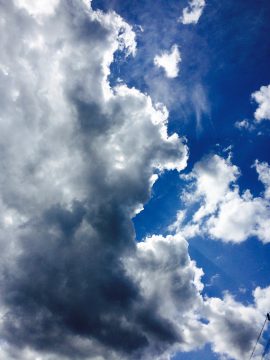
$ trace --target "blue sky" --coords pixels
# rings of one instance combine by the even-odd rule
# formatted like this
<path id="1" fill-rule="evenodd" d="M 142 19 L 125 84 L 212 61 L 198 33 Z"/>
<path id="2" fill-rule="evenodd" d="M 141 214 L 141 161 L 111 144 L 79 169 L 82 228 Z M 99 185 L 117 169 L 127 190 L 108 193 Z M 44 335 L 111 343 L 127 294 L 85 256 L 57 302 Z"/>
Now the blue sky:
<path id="1" fill-rule="evenodd" d="M 270 309 L 270 69 L 270 0 L 189 0 L 47 0 L 12 0 L 0 3 L 0 48 L 0 246 L 2 257 L 0 264 L 0 358 L 7 360 L 182 360 L 203 359 L 242 360 L 249 357 L 266 314 Z M 259 360 L 270 335 L 268 325 L 253 358 Z"/>

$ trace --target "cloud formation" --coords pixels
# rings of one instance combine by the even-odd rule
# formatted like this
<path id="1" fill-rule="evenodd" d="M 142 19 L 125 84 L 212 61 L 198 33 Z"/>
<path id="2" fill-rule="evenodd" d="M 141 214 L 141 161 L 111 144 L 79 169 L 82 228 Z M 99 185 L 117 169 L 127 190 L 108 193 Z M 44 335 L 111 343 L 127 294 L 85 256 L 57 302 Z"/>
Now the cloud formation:
<path id="1" fill-rule="evenodd" d="M 198 204 L 196 209 L 188 221 L 185 211 L 179 212 L 176 222 L 170 226 L 171 230 L 183 232 L 186 237 L 192 237 L 200 233 L 222 241 L 239 243 L 246 240 L 251 236 L 255 236 L 263 242 L 266 243 L 270 242 L 269 232 L 268 232 L 270 212 L 269 211 L 269 204 L 270 168 L 268 164 L 256 161 L 254 166 L 258 174 L 259 179 L 263 184 L 265 188 L 265 192 L 259 197 L 254 197 L 248 189 L 241 193 L 236 181 L 240 174 L 239 170 L 236 166 L 232 164 L 230 159 L 225 159 L 217 155 L 211 155 L 196 164 L 191 173 L 181 177 L 186 180 L 191 182 L 183 194 L 183 200 L 188 204 Z"/>
<path id="2" fill-rule="evenodd" d="M 182 170 L 187 164 L 187 147 L 177 134 L 167 135 L 168 112 L 164 106 L 154 104 L 149 96 L 124 84 L 112 87 L 109 82 L 110 68 L 116 51 L 121 51 L 124 56 L 136 55 L 135 35 L 130 25 L 114 12 L 93 11 L 86 0 L 49 0 L 44 8 L 44 1 L 14 0 L 1 3 L 0 105 L 0 229 L 1 262 L 0 267 L 0 357 L 7 360 L 69 360 L 73 359 L 108 360 L 168 360 L 174 352 L 196 349 L 210 342 L 214 350 L 241 359 L 248 352 L 264 310 L 259 301 L 269 302 L 269 289 L 257 289 L 254 294 L 254 304 L 247 307 L 231 299 L 207 299 L 202 296 L 203 285 L 202 281 L 203 271 L 189 258 L 187 240 L 180 234 L 150 237 L 136 244 L 132 219 L 150 198 L 152 185 L 164 170 Z M 212 211 L 220 194 L 226 193 L 237 176 L 237 168 L 227 168 L 223 162 L 220 166 L 226 176 L 226 184 L 208 199 L 212 204 L 203 211 Z M 267 164 L 256 163 L 263 184 L 269 185 L 269 170 Z M 227 332 L 222 346 L 218 336 L 212 336 L 223 324 Z M 244 317 L 228 317 L 231 313 L 235 314 L 240 309 L 248 315 Z M 238 335 L 239 326 L 246 328 L 242 336 Z M 202 195 L 207 191 L 202 182 L 201 191 Z"/>
<path id="3" fill-rule="evenodd" d="M 259 91 L 254 92 L 251 96 L 253 100 L 257 101 L 258 107 L 256 110 L 254 115 L 257 122 L 261 122 L 263 120 L 270 120 L 270 85 L 266 86 L 262 86 Z"/>
<path id="4" fill-rule="evenodd" d="M 187 7 L 184 8 L 183 11 L 182 15 L 179 20 L 184 24 L 186 25 L 189 24 L 197 24 L 203 12 L 204 8 L 206 4 L 205 0 L 190 0 L 190 1 Z"/>
<path id="5" fill-rule="evenodd" d="M 159 67 L 163 68 L 168 78 L 174 78 L 178 76 L 179 70 L 179 64 L 181 60 L 181 58 L 179 50 L 177 45 L 173 45 L 170 52 L 164 52 L 163 51 L 161 55 L 156 55 L 154 59 L 154 64 L 158 67 Z"/>
<path id="6" fill-rule="evenodd" d="M 150 98 L 137 90 L 123 85 L 111 88 L 108 77 L 115 50 L 123 51 L 125 57 L 136 52 L 135 35 L 130 26 L 114 13 L 95 12 L 85 3 L 79 0 L 51 1 L 44 7 L 41 2 L 16 0 L 1 4 L 1 49 L 1 139 L 1 198 L 0 202 L 1 248 L 3 259 L 1 263 L 1 296 L 2 317 L 0 330 L 2 342 L 8 349 L 5 358 L 29 358 L 27 349 L 46 354 L 52 354 L 53 358 L 94 358 L 98 356 L 114 358 L 124 357 L 139 358 L 154 338 L 163 349 L 177 339 L 175 332 L 166 328 L 167 323 L 143 297 L 137 283 L 126 273 L 122 258 L 136 251 L 136 246 L 132 218 L 149 198 L 152 185 L 160 172 L 172 169 L 180 170 L 186 165 L 187 149 L 176 134 L 168 136 L 166 126 L 168 113 L 163 106 L 155 107 Z M 143 313 L 150 317 L 145 321 Z"/>
<path id="7" fill-rule="evenodd" d="M 254 342 L 260 330 L 265 317 L 265 310 L 267 307 L 266 301 L 269 301 L 270 295 L 270 287 L 262 289 L 258 287 L 253 291 L 254 304 L 246 306 L 238 302 L 229 294 L 225 294 L 224 299 L 210 298 L 206 301 L 205 312 L 206 315 L 209 319 L 209 323 L 207 328 L 209 337 L 212 339 L 212 347 L 213 351 L 224 356 L 220 359 L 226 359 L 230 358 L 235 359 L 244 359 L 250 357 L 251 350 L 255 342 Z M 254 358 L 259 360 L 262 349 L 262 345 L 258 344 Z M 253 321 L 254 327 L 249 327 Z"/>

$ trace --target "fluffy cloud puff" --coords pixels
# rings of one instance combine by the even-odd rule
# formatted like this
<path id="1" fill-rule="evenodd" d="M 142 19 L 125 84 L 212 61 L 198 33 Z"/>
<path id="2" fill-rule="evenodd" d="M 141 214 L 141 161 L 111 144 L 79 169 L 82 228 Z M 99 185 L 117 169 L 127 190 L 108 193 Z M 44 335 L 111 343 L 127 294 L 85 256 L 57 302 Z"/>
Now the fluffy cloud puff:
<path id="1" fill-rule="evenodd" d="M 180 53 L 178 48 L 177 45 L 173 45 L 170 52 L 164 52 L 160 55 L 156 55 L 154 59 L 154 64 L 158 67 L 159 67 L 163 68 L 168 78 L 174 78 L 178 76 L 179 70 L 179 63 L 181 59 Z"/>
<path id="2" fill-rule="evenodd" d="M 254 115 L 256 120 L 259 122 L 263 120 L 270 120 L 270 85 L 266 86 L 262 86 L 259 91 L 254 92 L 251 96 L 253 100 L 257 101 L 258 106 L 257 110 L 256 110 Z"/>
<path id="3" fill-rule="evenodd" d="M 181 18 L 180 16 L 180 21 L 184 24 L 197 24 L 201 16 L 203 11 L 206 4 L 205 0 L 190 0 L 188 7 L 184 8 L 183 11 Z"/>
<path id="4" fill-rule="evenodd" d="M 193 171 L 189 174 L 181 177 L 190 182 L 188 188 L 184 192 L 182 198 L 186 204 L 198 203 L 197 209 L 192 215 L 190 220 L 187 219 L 185 211 L 179 212 L 178 217 L 175 223 L 171 225 L 170 229 L 183 232 L 186 237 L 192 237 L 200 233 L 208 234 L 213 238 L 222 240 L 226 242 L 241 242 L 252 236 L 257 236 L 261 241 L 266 243 L 270 241 L 269 234 L 267 230 L 269 226 L 269 206 L 270 168 L 268 164 L 255 161 L 255 167 L 260 179 L 265 187 L 265 193 L 260 197 L 254 197 L 248 189 L 241 193 L 236 183 L 239 173 L 238 168 L 231 163 L 230 159 L 225 159 L 217 155 L 213 155 L 205 158 L 194 166 Z"/>

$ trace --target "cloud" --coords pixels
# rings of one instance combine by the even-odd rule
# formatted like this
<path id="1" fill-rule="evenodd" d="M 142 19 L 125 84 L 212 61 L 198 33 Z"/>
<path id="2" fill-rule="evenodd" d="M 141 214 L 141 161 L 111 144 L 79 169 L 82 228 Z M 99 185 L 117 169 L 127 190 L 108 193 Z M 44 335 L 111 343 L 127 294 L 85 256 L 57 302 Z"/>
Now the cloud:
<path id="1" fill-rule="evenodd" d="M 265 190 L 264 196 L 266 199 L 270 199 L 270 167 L 268 163 L 264 162 L 259 162 L 257 159 L 254 164 L 259 177 L 259 180 L 264 184 Z"/>
<path id="2" fill-rule="evenodd" d="M 224 356 L 225 359 L 229 358 L 236 359 L 243 359 L 249 356 L 254 345 L 264 319 L 267 307 L 266 303 L 270 298 L 270 287 L 263 289 L 257 287 L 253 293 L 254 299 L 254 304 L 246 306 L 238 302 L 229 294 L 225 294 L 224 299 L 212 298 L 207 299 L 205 303 L 205 314 L 208 318 L 209 321 L 207 329 L 209 337 L 212 339 L 212 348 L 214 352 Z M 262 350 L 262 346 L 258 344 L 255 356 L 261 354 Z"/>
<path id="3" fill-rule="evenodd" d="M 156 55 L 154 59 L 154 64 L 158 67 L 162 67 L 164 70 L 168 78 L 174 78 L 178 76 L 179 70 L 179 64 L 181 60 L 181 58 L 179 50 L 177 45 L 173 45 L 171 49 L 171 52 L 164 52 L 160 55 Z"/>
<path id="4" fill-rule="evenodd" d="M 257 122 L 261 122 L 263 120 L 270 120 L 270 85 L 266 86 L 262 86 L 259 91 L 254 92 L 251 96 L 253 100 L 257 101 L 258 106 L 257 110 L 256 110 L 254 115 Z"/>
<path id="5" fill-rule="evenodd" d="M 40 17 L 50 15 L 52 15 L 55 11 L 58 5 L 60 0 L 50 0 L 46 2 L 46 4 L 41 0 L 32 1 L 30 0 L 15 0 L 14 2 L 18 8 L 24 9 L 30 14 L 36 17 Z"/>
<path id="6" fill-rule="evenodd" d="M 160 329 L 165 335 L 169 332 L 174 332 L 175 342 L 169 352 L 183 350 L 187 351 L 200 345 L 205 341 L 202 334 L 199 335 L 202 330 L 203 326 L 196 315 L 196 311 L 204 304 L 200 292 L 203 287 L 201 282 L 202 270 L 197 268 L 195 262 L 191 261 L 188 252 L 188 245 L 185 239 L 179 235 L 163 237 L 159 235 L 155 235 L 146 239 L 137 245 L 137 254 L 127 260 L 126 265 L 129 274 L 135 278 L 141 289 L 146 302 L 155 307 L 161 318 L 165 318 L 167 323 L 164 329 Z M 155 347 L 159 348 L 162 344 L 155 343 Z M 149 313 L 148 317 L 150 323 L 153 323 Z M 154 359 L 158 355 L 152 352 Z"/>
<path id="7" fill-rule="evenodd" d="M 261 198 L 253 198 L 248 192 L 240 196 L 238 192 L 237 191 L 227 194 L 224 202 L 220 206 L 218 215 L 213 217 L 208 220 L 208 232 L 215 238 L 221 239 L 225 241 L 240 242 L 244 241 L 251 236 L 257 236 L 262 242 L 270 242 L 270 239 L 267 233 L 266 228 L 269 222 L 269 212 L 267 204 Z"/>
<path id="8" fill-rule="evenodd" d="M 164 359 L 170 358 L 168 354 L 177 351 L 185 352 L 199 348 L 209 342 L 214 352 L 222 356 L 239 360 L 245 358 L 249 355 L 257 336 L 264 318 L 270 298 L 270 287 L 264 289 L 257 287 L 253 294 L 254 300 L 252 304 L 244 305 L 234 299 L 230 294 L 226 293 L 223 299 L 203 297 L 201 293 L 204 287 L 202 281 L 203 271 L 196 266 L 195 262 L 190 259 L 188 252 L 188 242 L 179 234 L 164 237 L 159 235 L 150 236 L 137 245 L 137 255 L 127 259 L 126 266 L 130 275 L 135 278 L 141 289 L 145 299 L 154 305 L 161 317 L 166 317 L 167 322 L 167 328 L 174 332 L 178 340 L 171 348 Z M 262 346 L 258 344 L 258 353 L 262 351 Z M 152 358 L 157 356 L 152 349 Z M 155 343 L 155 348 L 161 346 Z"/>
<path id="9" fill-rule="evenodd" d="M 242 130 L 246 130 L 250 132 L 254 130 L 255 130 L 255 126 L 249 121 L 245 119 L 240 121 L 235 122 L 235 124 L 234 124 L 237 129 Z"/>
<path id="10" fill-rule="evenodd" d="M 124 258 L 137 253 L 132 218 L 149 198 L 154 180 L 162 171 L 174 169 L 180 170 L 186 166 L 187 148 L 176 134 L 167 135 L 167 110 L 160 105 L 155 106 L 149 97 L 139 91 L 124 84 L 112 88 L 107 80 L 115 51 L 123 51 L 126 56 L 135 54 L 136 48 L 135 35 L 131 27 L 113 12 L 105 13 L 94 11 L 80 0 L 51 1 L 46 10 L 40 2 L 14 1 L 1 4 L 1 46 L 3 50 L 0 56 L 1 97 L 0 124 L 1 128 L 0 223 L 1 229 L 0 244 L 3 260 L 0 267 L 1 307 L 1 350 L 5 359 L 28 359 L 40 357 L 48 359 L 96 359 L 143 358 L 155 342 L 160 344 L 160 354 L 178 339 L 174 331 L 165 329 L 168 322 L 141 294 L 142 290 L 124 267 Z"/>
<path id="11" fill-rule="evenodd" d="M 245 327 L 244 337 L 249 341 L 244 349 L 242 336 L 234 341 L 229 337 L 224 337 L 229 346 L 225 350 L 218 345 L 219 337 L 209 337 L 226 319 L 216 304 L 224 304 L 223 311 L 231 307 L 243 309 L 243 305 L 223 299 L 203 299 L 203 272 L 189 256 L 187 240 L 180 234 L 150 237 L 136 244 L 132 218 L 150 198 L 152 184 L 164 170 L 183 170 L 187 161 L 187 147 L 179 136 L 167 134 L 168 112 L 164 106 L 154 104 L 149 96 L 124 84 L 113 87 L 109 84 L 110 67 L 116 51 L 122 51 L 125 56 L 136 54 L 135 35 L 131 27 L 114 12 L 93 11 L 85 1 L 73 0 L 49 1 L 46 10 L 41 1 L 16 0 L 1 3 L 1 46 L 3 50 L 0 55 L 0 166 L 0 248 L 1 252 L 0 277 L 0 357 L 7 360 L 69 360 L 73 359 L 102 360 L 168 359 L 177 351 L 190 351 L 210 342 L 216 351 L 228 354 L 246 354 L 250 346 L 250 340 L 269 298 L 268 290 L 258 288 L 255 292 L 255 305 L 251 305 L 258 317 L 240 318 Z M 228 179 L 222 190 L 216 190 L 216 194 L 227 193 L 230 184 L 237 176 L 237 169 L 229 170 L 223 162 L 220 167 Z M 263 182 L 268 185 L 267 164 L 255 163 Z M 232 317 L 231 329 L 238 330 L 239 318 Z M 210 208 L 216 207 L 218 195 L 209 198 L 212 204 Z"/>
<path id="12" fill-rule="evenodd" d="M 180 21 L 184 24 L 197 24 L 201 16 L 203 11 L 206 4 L 205 0 L 190 0 L 188 7 L 184 8 L 183 11 L 181 18 L 180 16 Z"/>
<path id="13" fill-rule="evenodd" d="M 187 206 L 196 203 L 199 205 L 192 215 L 190 220 L 187 219 L 185 211 L 180 212 L 175 223 L 170 226 L 170 230 L 183 232 L 183 236 L 193 237 L 199 234 L 205 234 L 215 239 L 219 239 L 226 242 L 233 242 L 238 243 L 244 241 L 251 236 L 255 236 L 263 242 L 266 243 L 270 242 L 269 235 L 267 229 L 269 225 L 269 204 L 270 166 L 266 163 L 255 162 L 255 167 L 261 181 L 265 187 L 265 193 L 260 197 L 254 197 L 248 189 L 242 193 L 236 183 L 238 177 L 240 173 L 238 168 L 232 164 L 230 158 L 225 159 L 217 155 L 212 155 L 195 164 L 191 173 L 181 177 L 190 182 L 189 186 L 183 194 L 183 198 Z"/>
<path id="14" fill-rule="evenodd" d="M 203 217 L 215 212 L 218 204 L 230 189 L 230 184 L 236 180 L 239 175 L 239 171 L 236 166 L 230 164 L 229 160 L 224 159 L 217 155 L 204 158 L 201 162 L 196 163 L 192 172 L 186 176 L 182 177 L 188 180 L 195 180 L 195 192 L 190 200 L 201 199 L 203 200 L 204 204 L 196 213 L 194 216 L 194 220 L 198 221 Z M 189 196 L 190 194 L 186 192 L 185 197 Z"/>

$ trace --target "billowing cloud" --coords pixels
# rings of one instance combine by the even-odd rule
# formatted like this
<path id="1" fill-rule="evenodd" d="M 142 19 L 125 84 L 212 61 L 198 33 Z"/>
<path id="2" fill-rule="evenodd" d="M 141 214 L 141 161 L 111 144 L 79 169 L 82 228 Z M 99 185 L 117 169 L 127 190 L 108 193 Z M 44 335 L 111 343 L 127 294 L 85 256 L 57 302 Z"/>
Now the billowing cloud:
<path id="1" fill-rule="evenodd" d="M 263 120 L 270 120 L 270 85 L 266 86 L 262 86 L 259 91 L 254 92 L 251 96 L 253 100 L 257 101 L 258 107 L 256 110 L 254 115 L 256 120 L 259 122 Z"/>
<path id="2" fill-rule="evenodd" d="M 206 4 L 205 0 L 190 0 L 188 7 L 184 8 L 183 11 L 181 18 L 180 16 L 180 21 L 184 24 L 197 24 L 201 16 L 203 11 Z"/>
<path id="3" fill-rule="evenodd" d="M 158 67 L 159 67 L 163 68 L 168 78 L 174 78 L 178 76 L 179 70 L 179 64 L 181 60 L 181 58 L 179 50 L 177 45 L 173 45 L 170 52 L 164 52 L 160 55 L 156 55 L 154 59 L 154 64 Z"/>
<path id="4" fill-rule="evenodd" d="M 135 35 L 130 26 L 114 12 L 93 11 L 86 0 L 49 0 L 44 8 L 43 1 L 14 0 L 0 3 L 1 16 L 0 93 L 0 165 L 0 247 L 1 251 L 0 274 L 0 357 L 6 360 L 69 360 L 73 359 L 102 360 L 106 359 L 117 360 L 168 360 L 175 351 L 190 351 L 210 342 L 215 351 L 231 355 L 240 360 L 250 349 L 251 343 L 264 310 L 259 301 L 267 303 L 269 296 L 268 289 L 255 289 L 255 303 L 245 310 L 250 316 L 242 318 L 231 317 L 230 328 L 236 334 L 240 325 L 245 326 L 245 333 L 232 341 L 230 335 L 223 337 L 229 346 L 226 350 L 219 344 L 220 338 L 208 336 L 226 322 L 226 310 L 246 308 L 235 301 L 224 299 L 207 299 L 202 296 L 203 285 L 202 280 L 203 273 L 189 257 L 187 240 L 180 234 L 150 237 L 136 244 L 132 219 L 149 199 L 154 181 L 165 170 L 182 170 L 187 164 L 187 147 L 177 134 L 167 134 L 168 111 L 161 105 L 155 105 L 149 96 L 124 84 L 112 87 L 108 80 L 115 51 L 122 51 L 123 56 L 136 55 Z M 213 197 L 207 196 L 211 204 L 204 212 L 215 208 L 220 195 L 228 192 L 230 182 L 238 178 L 237 168 L 229 169 L 224 162 L 220 165 L 227 182 Z M 262 180 L 268 187 L 268 169 L 266 164 L 255 163 Z M 202 182 L 200 190 L 203 195 L 206 190 Z M 248 341 L 243 348 L 243 337 Z"/>
<path id="5" fill-rule="evenodd" d="M 178 339 L 160 359 L 171 359 L 170 355 L 175 351 L 185 352 L 199 348 L 207 343 L 211 345 L 213 351 L 222 357 L 240 360 L 247 357 L 250 353 L 262 324 L 270 299 L 270 287 L 264 288 L 257 287 L 253 293 L 253 302 L 248 305 L 244 305 L 234 299 L 230 294 L 226 292 L 223 299 L 203 297 L 201 293 L 204 287 L 202 281 L 203 271 L 196 266 L 195 262 L 191 260 L 188 254 L 188 243 L 180 234 L 164 236 L 155 235 L 138 244 L 136 256 L 127 259 L 126 266 L 130 275 L 135 278 L 141 289 L 146 301 L 154 305 L 161 317 L 166 314 L 170 331 L 174 331 Z M 262 353 L 262 345 L 258 344 L 257 354 Z M 156 353 L 152 350 L 152 358 L 158 358 Z M 155 344 L 156 350 L 161 345 Z"/>
<path id="6" fill-rule="evenodd" d="M 42 1 L 15 0 L 1 4 L 1 81 L 0 140 L 1 154 L 0 197 L 1 254 L 1 351 L 6 351 L 5 359 L 35 358 L 35 354 L 53 359 L 68 358 L 140 358 L 154 340 L 160 344 L 160 353 L 179 338 L 175 331 L 166 329 L 167 320 L 160 316 L 154 306 L 142 296 L 140 287 L 124 268 L 123 258 L 136 252 L 136 246 L 132 218 L 149 198 L 152 184 L 161 171 L 173 169 L 180 170 L 185 167 L 188 150 L 176 134 L 168 136 L 166 126 L 168 113 L 164 107 L 154 105 L 149 97 L 137 90 L 123 85 L 111 88 L 108 77 L 115 50 L 120 50 L 127 56 L 136 52 L 135 36 L 130 26 L 113 12 L 105 14 L 91 9 L 87 3 L 78 0 L 50 1 L 44 9 Z"/>
<path id="7" fill-rule="evenodd" d="M 225 359 L 229 358 L 236 359 L 244 359 L 249 357 L 264 320 L 267 307 L 266 302 L 270 300 L 270 287 L 262 289 L 258 287 L 253 293 L 254 299 L 254 304 L 246 306 L 238 302 L 229 294 L 225 294 L 224 299 L 212 298 L 207 299 L 205 303 L 205 314 L 209 321 L 207 329 L 209 337 L 212 339 L 212 348 L 214 352 L 224 355 Z M 259 356 L 262 352 L 262 345 L 258 344 L 254 358 L 259 360 Z M 249 326 L 252 322 L 255 326 Z"/>
<path id="8" fill-rule="evenodd" d="M 205 342 L 205 338 L 203 334 L 204 325 L 200 320 L 196 313 L 203 305 L 203 300 L 200 292 L 203 287 L 201 282 L 202 270 L 197 268 L 195 262 L 191 261 L 188 252 L 188 245 L 185 239 L 181 235 L 163 237 L 159 235 L 154 235 L 137 245 L 137 251 L 136 255 L 126 260 L 126 267 L 131 277 L 135 278 L 141 289 L 146 302 L 152 307 L 156 309 L 161 318 L 165 317 L 167 319 L 164 328 L 160 328 L 161 333 L 164 333 L 164 337 L 170 333 L 174 333 L 175 341 L 170 349 L 170 353 L 177 350 L 187 351 L 195 348 Z M 151 313 L 144 315 L 154 327 L 154 324 Z M 155 343 L 155 348 L 158 349 L 162 344 Z M 156 358 L 158 354 L 152 353 L 152 357 Z M 169 357 L 169 351 L 167 355 Z"/>
<path id="9" fill-rule="evenodd" d="M 265 193 L 260 197 L 254 197 L 248 189 L 242 193 L 236 183 L 239 173 L 239 169 L 231 163 L 230 159 L 225 159 L 217 155 L 213 155 L 205 158 L 194 166 L 193 171 L 189 174 L 182 177 L 190 182 L 189 187 L 183 194 L 183 199 L 187 204 L 196 203 L 200 206 L 193 214 L 190 220 L 186 220 L 186 216 L 185 211 L 179 212 L 178 217 L 175 223 L 171 225 L 170 229 L 176 231 L 182 231 L 185 236 L 192 237 L 198 234 L 206 234 L 215 239 L 220 239 L 226 242 L 241 242 L 247 239 L 251 236 L 256 236 L 264 243 L 270 242 L 269 232 L 268 232 L 270 212 L 269 211 L 269 198 L 270 174 L 269 165 L 266 163 L 255 162 L 255 166 L 260 181 L 262 181 L 265 187 Z"/>

